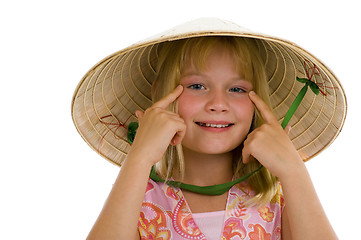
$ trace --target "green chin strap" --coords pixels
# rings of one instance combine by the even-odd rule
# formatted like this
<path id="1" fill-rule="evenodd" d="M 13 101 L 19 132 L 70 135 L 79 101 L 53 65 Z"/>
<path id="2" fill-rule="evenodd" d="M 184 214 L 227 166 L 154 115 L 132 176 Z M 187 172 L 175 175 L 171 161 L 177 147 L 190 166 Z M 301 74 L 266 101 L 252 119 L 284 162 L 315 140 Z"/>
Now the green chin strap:
<path id="1" fill-rule="evenodd" d="M 157 182 L 164 182 L 168 185 L 181 188 L 181 189 L 196 193 L 207 195 L 221 195 L 228 191 L 232 187 L 237 184 L 247 179 L 260 170 L 264 167 L 261 165 L 258 169 L 235 180 L 227 183 L 209 186 L 199 186 L 187 184 L 175 181 L 166 181 L 161 178 L 157 175 L 153 165 L 149 178 Z M 296 80 L 302 83 L 305 83 L 305 86 L 301 89 L 285 116 L 281 125 L 285 129 L 291 118 L 300 104 L 304 97 L 309 86 L 313 92 L 317 95 L 320 93 L 319 88 L 317 84 L 306 78 L 300 78 L 296 77 Z"/>
<path id="2" fill-rule="evenodd" d="M 228 191 L 228 190 L 236 184 L 237 184 L 247 179 L 255 173 L 262 169 L 263 166 L 261 166 L 257 169 L 256 170 L 233 181 L 222 184 L 215 185 L 209 186 L 198 186 L 189 184 L 185 184 L 180 182 L 174 181 L 166 181 L 159 177 L 155 172 L 154 165 L 151 170 L 150 177 L 153 180 L 157 182 L 164 182 L 168 185 L 181 188 L 181 189 L 205 195 L 221 195 Z"/>

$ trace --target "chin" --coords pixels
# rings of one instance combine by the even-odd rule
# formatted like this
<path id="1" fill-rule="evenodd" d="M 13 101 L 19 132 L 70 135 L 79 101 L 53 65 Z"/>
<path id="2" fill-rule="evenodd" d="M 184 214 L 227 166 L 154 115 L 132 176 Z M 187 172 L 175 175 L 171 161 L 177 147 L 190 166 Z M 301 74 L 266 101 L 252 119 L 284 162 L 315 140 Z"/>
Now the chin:
<path id="1" fill-rule="evenodd" d="M 224 146 L 224 144 L 221 145 L 215 144 L 214 143 L 209 145 L 191 146 L 187 146 L 181 145 L 185 148 L 191 151 L 200 153 L 204 154 L 208 154 L 215 155 L 229 153 L 231 152 L 239 146 L 239 145 Z"/>

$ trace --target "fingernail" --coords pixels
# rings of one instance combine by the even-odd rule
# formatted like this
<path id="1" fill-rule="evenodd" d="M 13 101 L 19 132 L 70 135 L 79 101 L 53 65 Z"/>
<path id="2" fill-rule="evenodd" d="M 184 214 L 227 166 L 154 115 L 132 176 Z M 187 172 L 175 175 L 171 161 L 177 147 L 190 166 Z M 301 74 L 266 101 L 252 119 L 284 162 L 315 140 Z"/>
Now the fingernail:
<path id="1" fill-rule="evenodd" d="M 251 95 L 255 95 L 255 92 L 254 91 L 250 91 L 249 94 Z"/>

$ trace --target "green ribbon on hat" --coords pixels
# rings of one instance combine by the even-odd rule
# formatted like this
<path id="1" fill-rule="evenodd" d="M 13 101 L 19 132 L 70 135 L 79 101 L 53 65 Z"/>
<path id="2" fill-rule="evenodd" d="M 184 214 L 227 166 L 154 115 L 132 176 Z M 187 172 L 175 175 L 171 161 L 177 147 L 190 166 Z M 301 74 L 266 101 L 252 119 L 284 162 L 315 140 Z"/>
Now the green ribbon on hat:
<path id="1" fill-rule="evenodd" d="M 285 116 L 281 125 L 283 128 L 284 130 L 291 118 L 300 104 L 304 97 L 308 89 L 309 86 L 313 92 L 317 95 L 318 95 L 320 91 L 318 85 L 312 81 L 306 78 L 300 78 L 296 77 L 296 79 L 298 82 L 305 83 L 305 85 L 300 91 L 293 102 Z"/>
<path id="2" fill-rule="evenodd" d="M 127 135 L 127 139 L 130 144 L 132 144 L 134 140 L 136 134 L 136 130 L 137 130 L 139 126 L 138 122 L 132 122 L 128 125 L 127 129 L 128 131 Z"/>
<path id="3" fill-rule="evenodd" d="M 232 187 L 236 184 L 240 183 L 240 182 L 244 181 L 263 168 L 262 164 L 260 167 L 252 172 L 241 177 L 233 181 L 222 184 L 215 185 L 209 186 L 199 186 L 187 184 L 175 181 L 166 181 L 161 178 L 157 175 L 153 166 L 150 173 L 149 178 L 157 182 L 164 182 L 168 185 L 181 188 L 181 189 L 201 194 L 208 195 L 221 195 L 228 191 Z M 309 87 L 310 87 L 313 92 L 318 95 L 320 91 L 318 85 L 310 80 L 306 78 L 300 78 L 296 77 L 297 81 L 305 84 L 305 86 L 301 89 L 285 116 L 283 120 L 281 125 L 284 130 L 291 118 L 300 104 L 304 97 Z"/>

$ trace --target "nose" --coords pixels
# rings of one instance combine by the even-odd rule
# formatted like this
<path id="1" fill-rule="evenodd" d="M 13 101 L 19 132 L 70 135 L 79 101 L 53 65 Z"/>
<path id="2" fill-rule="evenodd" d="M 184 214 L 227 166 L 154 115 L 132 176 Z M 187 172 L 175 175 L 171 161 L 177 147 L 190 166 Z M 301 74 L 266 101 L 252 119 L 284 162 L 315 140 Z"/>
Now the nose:
<path id="1" fill-rule="evenodd" d="M 229 104 L 227 100 L 227 94 L 221 91 L 217 91 L 212 93 L 208 95 L 209 98 L 206 105 L 206 110 L 212 112 L 228 112 L 229 110 Z"/>

